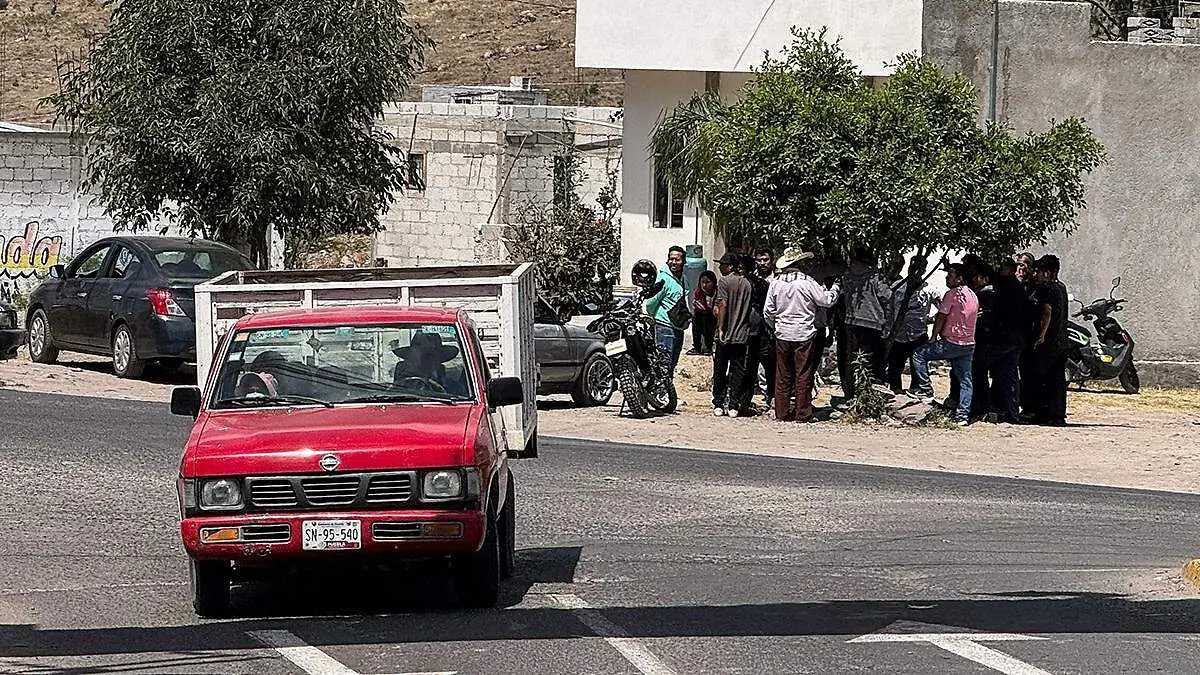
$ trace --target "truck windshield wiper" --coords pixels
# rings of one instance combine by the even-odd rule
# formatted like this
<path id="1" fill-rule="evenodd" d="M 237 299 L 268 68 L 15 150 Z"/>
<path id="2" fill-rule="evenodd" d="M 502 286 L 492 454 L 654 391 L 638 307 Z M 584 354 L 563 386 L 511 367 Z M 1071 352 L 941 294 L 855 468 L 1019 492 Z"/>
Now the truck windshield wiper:
<path id="1" fill-rule="evenodd" d="M 403 393 L 387 393 L 356 397 L 346 399 L 341 403 L 410 402 L 436 402 L 452 405 L 467 400 L 463 398 L 434 393 L 423 394 Z"/>
<path id="2" fill-rule="evenodd" d="M 279 396 L 244 396 L 218 400 L 219 405 L 227 404 L 242 405 L 277 404 L 315 404 L 330 408 L 334 407 L 333 403 L 321 399 L 310 397 L 294 395 L 283 395 Z"/>

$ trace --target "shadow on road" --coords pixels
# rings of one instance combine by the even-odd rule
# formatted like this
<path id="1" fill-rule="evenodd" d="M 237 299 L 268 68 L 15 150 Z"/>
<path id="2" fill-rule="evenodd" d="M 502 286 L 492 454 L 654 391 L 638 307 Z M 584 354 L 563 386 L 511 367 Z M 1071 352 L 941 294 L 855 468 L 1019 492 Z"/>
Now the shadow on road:
<path id="1" fill-rule="evenodd" d="M 610 607 L 596 610 L 635 638 L 778 637 L 831 636 L 851 638 L 879 631 L 898 621 L 908 621 L 956 632 L 982 631 L 1043 635 L 1066 634 L 1191 634 L 1200 623 L 1200 600 L 1139 600 L 1112 594 L 1029 591 L 961 599 L 849 600 L 721 606 Z M 458 642 L 469 641 L 568 639 L 592 635 L 569 610 L 543 607 L 466 611 L 420 611 L 416 613 L 363 616 L 375 610 L 359 602 L 342 605 L 345 615 L 250 619 L 158 628 L 139 627 L 38 630 L 33 626 L 0 626 L 0 656 L 32 658 L 151 652 L 204 652 L 260 648 L 246 632 L 284 628 L 317 646 Z M 559 583 L 570 565 L 570 549 L 547 549 L 540 552 L 524 551 L 523 556 L 536 567 L 532 576 L 516 579 L 513 587 L 525 589 L 545 578 Z M 316 604 L 347 589 L 328 583 L 321 593 L 305 597 L 302 604 Z"/>
<path id="2" fill-rule="evenodd" d="M 194 366 L 184 365 L 178 368 L 163 368 L 151 363 L 146 366 L 144 374 L 138 379 L 157 384 L 184 386 L 185 385 L 196 385 L 196 370 Z M 107 361 L 67 361 L 59 360 L 58 365 L 65 367 L 72 368 L 111 375 L 115 380 L 119 379 L 113 372 L 111 363 Z"/>

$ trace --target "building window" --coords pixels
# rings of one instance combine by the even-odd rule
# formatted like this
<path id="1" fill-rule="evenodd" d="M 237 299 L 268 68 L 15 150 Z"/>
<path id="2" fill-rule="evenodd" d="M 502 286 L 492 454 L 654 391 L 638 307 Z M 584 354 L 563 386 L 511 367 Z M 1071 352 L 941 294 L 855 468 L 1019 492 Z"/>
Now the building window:
<path id="1" fill-rule="evenodd" d="M 424 190 L 426 186 L 426 162 L 424 153 L 417 153 L 411 152 L 407 154 L 405 162 L 405 187 L 416 190 Z"/>
<path id="2" fill-rule="evenodd" d="M 665 178 L 655 167 L 653 174 L 653 191 L 652 198 L 653 208 L 652 227 L 661 228 L 682 229 L 684 225 L 685 200 L 673 197 Z"/>

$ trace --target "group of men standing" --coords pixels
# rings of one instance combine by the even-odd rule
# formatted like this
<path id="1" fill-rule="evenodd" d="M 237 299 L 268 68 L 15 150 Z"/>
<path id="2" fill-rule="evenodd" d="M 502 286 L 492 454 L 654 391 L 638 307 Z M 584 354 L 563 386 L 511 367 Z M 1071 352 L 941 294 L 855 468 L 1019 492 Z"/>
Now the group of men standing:
<path id="1" fill-rule="evenodd" d="M 720 259 L 713 308 L 715 319 L 712 402 L 715 415 L 733 417 L 758 412 L 752 401 L 763 365 L 767 401 L 780 421 L 813 421 L 812 397 L 817 371 L 834 330 L 843 393 L 847 399 L 855 395 L 854 357 L 864 354 L 873 386 L 885 386 L 899 394 L 905 364 L 911 369 L 909 393 L 931 402 L 933 395 L 928 363 L 947 360 L 951 369 L 951 391 L 944 404 L 961 426 L 977 420 L 1063 425 L 1066 417 L 1067 288 L 1058 280 L 1059 260 L 1051 254 L 1036 260 L 1027 252 L 994 268 L 973 254 L 946 268 L 948 291 L 938 298 L 925 283 L 926 261 L 914 255 L 903 277 L 904 259 L 896 257 L 881 271 L 868 251 L 856 251 L 848 268 L 840 269 L 798 249 L 788 249 L 776 260 L 772 250 L 760 247 L 752 255 L 730 250 Z M 675 364 L 683 347 L 683 332 L 666 315 L 675 302 L 685 302 L 683 287 L 684 251 L 673 246 L 662 274 L 667 287 L 649 310 L 656 315 L 658 343 L 671 353 Z"/>

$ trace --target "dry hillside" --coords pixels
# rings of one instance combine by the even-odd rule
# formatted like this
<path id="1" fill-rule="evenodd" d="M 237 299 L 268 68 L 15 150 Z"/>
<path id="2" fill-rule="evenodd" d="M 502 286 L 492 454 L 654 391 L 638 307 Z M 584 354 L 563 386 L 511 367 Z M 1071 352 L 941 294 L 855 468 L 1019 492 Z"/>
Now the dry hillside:
<path id="1" fill-rule="evenodd" d="M 551 103 L 565 104 L 610 105 L 620 103 L 620 72 L 574 69 L 574 0 L 409 0 L 409 11 L 437 43 L 426 70 L 417 80 L 417 85 L 428 83 L 485 84 L 506 83 L 511 75 L 535 76 L 535 86 L 552 90 Z M 102 0 L 7 0 L 7 9 L 0 10 L 0 121 L 49 122 L 54 113 L 37 102 L 56 89 L 56 60 L 85 46 L 89 36 L 104 31 L 108 13 Z M 408 97 L 419 100 L 420 90 L 414 86 Z"/>

